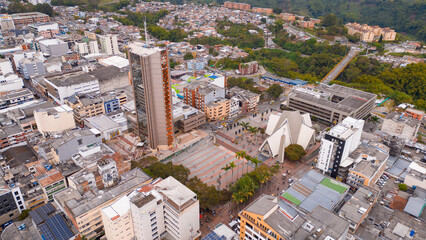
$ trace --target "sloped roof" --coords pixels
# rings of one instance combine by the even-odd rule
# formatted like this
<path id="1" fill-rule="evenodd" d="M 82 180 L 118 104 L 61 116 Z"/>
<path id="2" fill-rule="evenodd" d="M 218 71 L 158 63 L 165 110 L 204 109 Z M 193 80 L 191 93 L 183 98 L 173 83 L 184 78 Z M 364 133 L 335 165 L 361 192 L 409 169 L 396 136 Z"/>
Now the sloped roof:
<path id="1" fill-rule="evenodd" d="M 416 217 L 420 217 L 421 214 L 426 205 L 426 201 L 423 199 L 416 197 L 410 197 L 404 209 L 404 213 L 405 212 Z"/>

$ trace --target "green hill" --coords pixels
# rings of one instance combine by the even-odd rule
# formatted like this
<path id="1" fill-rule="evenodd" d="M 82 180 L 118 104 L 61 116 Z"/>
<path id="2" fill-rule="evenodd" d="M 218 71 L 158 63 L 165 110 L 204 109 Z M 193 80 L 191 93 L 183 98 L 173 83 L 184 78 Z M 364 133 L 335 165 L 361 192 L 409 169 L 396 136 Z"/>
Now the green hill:
<path id="1" fill-rule="evenodd" d="M 389 27 L 400 33 L 405 33 L 422 41 L 426 41 L 426 1 L 422 0 L 231 0 L 238 2 L 245 2 L 250 4 L 255 7 L 279 8 L 286 12 L 291 12 L 314 17 L 318 17 L 333 13 L 344 20 L 344 22 L 352 22 L 354 21 L 371 25 L 378 25 L 381 27 Z M 210 3 L 215 1 L 209 0 L 190 0 L 188 1 L 199 3 Z M 216 0 L 216 4 L 223 4 L 224 0 Z M 173 0 L 179 2 L 182 0 Z"/>

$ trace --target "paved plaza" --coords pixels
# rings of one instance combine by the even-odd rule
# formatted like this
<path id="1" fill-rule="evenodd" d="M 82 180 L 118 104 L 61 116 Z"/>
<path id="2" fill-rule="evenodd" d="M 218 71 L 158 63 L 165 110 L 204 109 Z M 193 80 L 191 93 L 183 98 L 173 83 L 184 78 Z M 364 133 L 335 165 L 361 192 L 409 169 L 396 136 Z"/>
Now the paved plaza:
<path id="1" fill-rule="evenodd" d="M 234 152 L 222 146 L 213 143 L 213 138 L 207 138 L 197 144 L 188 150 L 173 158 L 173 164 L 181 164 L 188 168 L 191 171 L 190 178 L 195 176 L 205 183 L 211 186 L 215 186 L 223 189 L 240 177 L 242 175 L 248 171 L 252 171 L 253 167 L 249 165 L 245 159 L 237 159 Z M 233 161 L 236 167 L 227 171 L 223 170 L 224 167 Z"/>

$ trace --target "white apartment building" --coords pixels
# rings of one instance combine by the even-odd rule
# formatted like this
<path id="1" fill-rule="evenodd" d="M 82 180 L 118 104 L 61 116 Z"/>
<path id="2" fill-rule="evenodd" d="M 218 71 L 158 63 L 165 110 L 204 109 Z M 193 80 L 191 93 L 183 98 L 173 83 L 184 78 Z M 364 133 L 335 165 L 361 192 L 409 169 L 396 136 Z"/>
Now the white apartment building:
<path id="1" fill-rule="evenodd" d="M 172 177 L 165 179 L 157 179 L 151 184 L 136 190 L 107 207 L 102 210 L 102 217 L 105 228 L 105 235 L 108 240 L 129 240 L 134 239 L 155 240 L 167 235 L 171 239 L 179 240 L 182 239 L 195 239 L 200 237 L 199 210 L 199 203 L 196 194 Z"/>
<path id="2" fill-rule="evenodd" d="M 364 124 L 364 120 L 355 119 L 351 117 L 346 117 L 344 120 L 335 126 L 327 132 L 321 140 L 321 145 L 317 164 L 317 168 L 318 168 L 324 172 L 331 172 L 331 177 L 336 178 L 338 171 L 340 163 L 348 157 L 360 144 L 361 139 L 361 135 Z"/>
<path id="3" fill-rule="evenodd" d="M 101 47 L 101 52 L 102 52 L 108 55 L 120 54 L 119 48 L 118 46 L 117 35 L 109 34 L 107 35 L 98 35 Z"/>
<path id="4" fill-rule="evenodd" d="M 97 41 L 91 41 L 89 42 L 78 42 L 76 43 L 74 51 L 75 51 L 80 54 L 83 55 L 98 53 L 99 53 L 99 49 Z"/>

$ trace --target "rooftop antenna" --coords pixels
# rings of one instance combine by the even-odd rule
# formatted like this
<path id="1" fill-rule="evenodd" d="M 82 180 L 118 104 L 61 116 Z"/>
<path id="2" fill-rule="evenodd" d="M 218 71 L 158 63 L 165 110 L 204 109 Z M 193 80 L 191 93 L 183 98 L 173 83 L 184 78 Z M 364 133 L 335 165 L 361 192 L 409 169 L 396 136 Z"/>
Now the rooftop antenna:
<path id="1" fill-rule="evenodd" d="M 149 45 L 149 41 L 147 31 L 146 16 L 144 19 L 144 27 L 145 35 L 146 45 L 148 46 Z"/>

